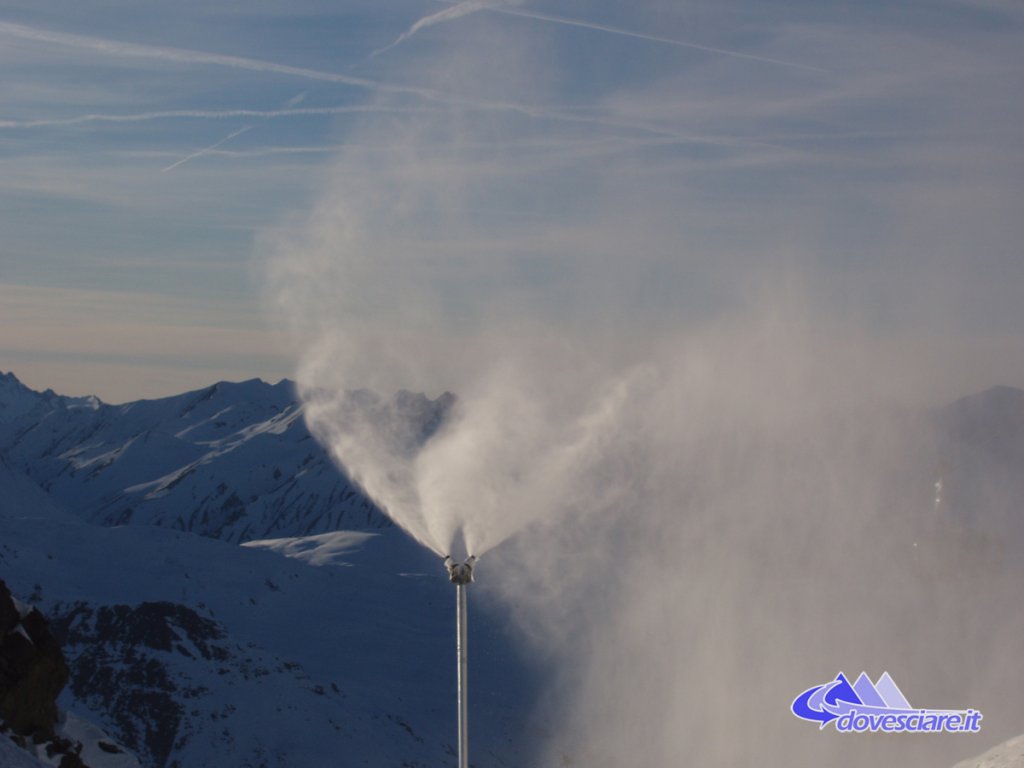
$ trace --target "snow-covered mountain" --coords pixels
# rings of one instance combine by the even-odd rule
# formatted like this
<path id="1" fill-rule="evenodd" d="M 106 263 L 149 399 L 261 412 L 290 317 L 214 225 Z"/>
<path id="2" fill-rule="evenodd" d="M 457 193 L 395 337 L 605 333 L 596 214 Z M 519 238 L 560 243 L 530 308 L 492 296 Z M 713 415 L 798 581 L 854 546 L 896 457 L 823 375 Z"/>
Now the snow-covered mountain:
<path id="1" fill-rule="evenodd" d="M 100 401 L 94 396 L 75 398 L 58 395 L 49 389 L 41 393 L 32 390 L 21 383 L 13 373 L 0 373 L 0 423 L 8 422 L 30 414 L 41 414 L 54 408 L 62 408 L 67 410 L 80 409 L 94 410 L 100 406 Z"/>
<path id="2" fill-rule="evenodd" d="M 187 533 L 146 526 L 103 527 L 63 520 L 0 518 L 0 569 L 17 595 L 46 612 L 68 659 L 72 677 L 60 701 L 63 708 L 98 725 L 135 751 L 144 766 L 178 766 L 453 765 L 455 730 L 454 705 L 453 595 L 439 563 L 393 528 L 376 534 L 337 532 L 306 540 L 235 545 Z M 481 613 L 474 623 L 474 668 L 476 765 L 514 764 L 523 747 L 507 741 L 524 730 L 520 713 L 528 709 L 520 664 L 493 620 Z M 281 551 L 290 545 L 306 557 L 289 557 Z"/>
<path id="3" fill-rule="evenodd" d="M 6 418 L 0 425 L 0 573 L 20 600 L 45 612 L 69 662 L 70 680 L 58 703 L 77 722 L 92 722 L 133 751 L 144 767 L 366 765 L 442 766 L 455 764 L 454 598 L 440 561 L 394 528 L 332 463 L 306 430 L 290 384 L 224 383 L 180 396 L 116 406 L 31 391 L 9 375 L 1 379 Z M 529 712 L 529 675 L 504 636 L 501 619 L 484 611 L 474 617 L 474 763 L 483 767 L 516 764 L 525 753 L 523 712 Z M 358 391 L 353 406 L 371 410 L 373 417 L 415 420 L 425 440 L 452 402 L 403 392 L 389 400 Z"/>
<path id="4" fill-rule="evenodd" d="M 933 414 L 933 425 L 937 432 L 939 451 L 937 472 L 942 507 L 948 515 L 982 535 L 1012 543 L 1017 551 L 1024 549 L 1024 514 L 1021 501 L 1024 497 L 1024 390 L 1001 386 L 962 398 Z"/>
<path id="5" fill-rule="evenodd" d="M 69 661 L 70 679 L 58 703 L 78 729 L 96 726 L 132 751 L 146 768 L 338 765 L 455 766 L 453 595 L 439 561 L 392 526 L 331 461 L 307 431 L 290 383 L 224 383 L 174 397 L 116 406 L 27 389 L 11 374 L 0 376 L 0 574 L 19 600 L 44 612 Z M 1016 514 L 1024 444 L 1024 391 L 998 388 L 919 416 L 931 435 L 925 453 L 942 485 L 942 513 L 985 527 L 975 516 L 995 509 Z M 475 588 L 471 592 L 471 690 L 473 765 L 486 768 L 523 763 L 541 739 L 528 719 L 537 685 L 532 670 L 508 640 L 505 623 Z M 401 419 L 426 440 L 452 404 L 451 395 L 434 400 L 406 392 L 387 399 L 356 391 L 351 402 L 377 419 Z M 0 765 L 42 765 L 0 736 Z M 978 502 L 981 489 L 997 494 L 996 504 Z"/>
<path id="6" fill-rule="evenodd" d="M 37 609 L 14 598 L 4 581 L 0 579 L 0 766 L 56 766 L 60 768 L 140 768 L 136 757 L 93 724 L 58 709 L 57 698 L 69 679 L 67 660 L 46 619 Z"/>
<path id="7" fill-rule="evenodd" d="M 108 526 L 139 522 L 237 542 L 261 538 L 304 535 L 342 529 L 380 529 L 390 523 L 339 469 L 307 430 L 291 381 L 270 385 L 258 380 L 224 383 L 173 397 L 111 406 L 92 398 L 70 398 L 28 390 L 12 374 L 0 375 L 0 458 L 10 467 L 25 473 L 59 504 L 83 520 Z M 387 402 L 367 392 L 352 392 L 353 406 L 370 410 L 376 418 L 403 418 L 425 437 L 436 427 L 453 400 L 449 394 L 435 400 L 403 391 Z"/>

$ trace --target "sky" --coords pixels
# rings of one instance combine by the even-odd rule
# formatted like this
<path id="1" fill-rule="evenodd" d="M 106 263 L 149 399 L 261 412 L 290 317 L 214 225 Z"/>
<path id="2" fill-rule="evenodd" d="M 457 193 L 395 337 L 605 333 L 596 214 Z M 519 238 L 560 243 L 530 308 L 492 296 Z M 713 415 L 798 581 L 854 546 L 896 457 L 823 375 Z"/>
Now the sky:
<path id="1" fill-rule="evenodd" d="M 396 205 L 406 240 L 415 235 L 434 249 L 415 279 L 436 280 L 445 318 L 431 332 L 455 334 L 487 312 L 522 312 L 592 334 L 616 334 L 639 346 L 660 327 L 697 325 L 734 314 L 768 285 L 793 285 L 816 317 L 871 330 L 897 356 L 937 372 L 927 397 L 946 398 L 995 384 L 1024 385 L 1024 210 L 1023 6 L 1014 0 L 909 0 L 905 2 L 693 2 L 333 0 L 162 3 L 115 0 L 7 1 L 0 6 L 0 363 L 32 387 L 117 402 L 168 395 L 223 379 L 292 377 L 302 349 L 276 305 L 281 249 L 349 182 Z M 364 293 L 355 272 L 345 322 L 374 324 L 388 332 L 389 282 L 413 279 L 401 267 L 375 272 Z M 369 254 L 390 236 L 387 212 L 357 201 L 330 214 L 359 216 Z M 496 253 L 502 269 L 481 269 Z"/>

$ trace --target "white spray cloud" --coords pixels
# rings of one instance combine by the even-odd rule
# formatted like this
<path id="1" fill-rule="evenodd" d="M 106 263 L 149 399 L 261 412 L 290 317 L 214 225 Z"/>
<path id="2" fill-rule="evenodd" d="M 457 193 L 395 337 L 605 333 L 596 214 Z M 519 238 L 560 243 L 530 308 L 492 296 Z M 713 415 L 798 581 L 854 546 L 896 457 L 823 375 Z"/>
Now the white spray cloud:
<path id="1" fill-rule="evenodd" d="M 1016 642 L 1022 627 L 1007 546 L 933 514 L 936 447 L 921 395 L 950 368 L 923 364 L 912 345 L 891 345 L 885 325 L 830 309 L 819 264 L 791 231 L 791 251 L 769 238 L 780 230 L 806 227 L 815 208 L 789 210 L 734 184 L 710 207 L 735 154 L 705 162 L 703 184 L 660 173 L 666 157 L 655 151 L 593 157 L 559 150 L 535 159 L 514 140 L 535 132 L 565 140 L 566 123 L 522 123 L 510 116 L 454 110 L 388 121 L 370 114 L 352 139 L 371 137 L 393 148 L 385 156 L 342 151 L 315 209 L 268 238 L 270 288 L 304 353 L 297 377 L 312 431 L 399 525 L 440 555 L 462 547 L 483 557 L 475 593 L 513 615 L 536 658 L 553 668 L 556 680 L 539 715 L 537 764 L 768 765 L 935 765 L 981 749 L 973 741 L 832 738 L 789 714 L 792 697 L 840 672 L 890 672 L 915 704 L 982 709 L 994 740 L 1018 725 L 1024 702 L 1007 670 L 1020 667 Z M 437 81 L 486 80 L 497 98 L 546 67 L 535 49 L 496 34 L 460 44 L 438 67 Z M 362 417 L 344 391 L 361 386 L 385 394 L 401 387 L 458 396 L 447 421 L 421 448 L 402 425 Z M 834 194 L 832 176 L 813 177 L 815 195 Z M 730 237 L 758 242 L 747 254 Z"/>

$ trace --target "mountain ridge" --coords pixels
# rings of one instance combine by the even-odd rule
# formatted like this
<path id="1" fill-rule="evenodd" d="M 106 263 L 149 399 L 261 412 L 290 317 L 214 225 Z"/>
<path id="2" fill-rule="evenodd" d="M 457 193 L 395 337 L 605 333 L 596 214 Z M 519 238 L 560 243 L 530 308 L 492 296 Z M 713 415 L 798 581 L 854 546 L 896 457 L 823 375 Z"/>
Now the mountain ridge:
<path id="1" fill-rule="evenodd" d="M 0 572 L 20 599 L 52 615 L 72 667 L 73 681 L 60 700 L 61 709 L 96 723 L 135 752 L 146 767 L 319 765 L 325 762 L 445 767 L 455 764 L 450 588 L 437 559 L 393 527 L 351 513 L 352 499 L 323 497 L 335 486 L 360 495 L 307 430 L 290 382 L 223 382 L 171 397 L 114 406 L 30 390 L 8 374 L 0 383 L 21 411 L 0 423 Z M 1021 480 L 1012 461 L 1024 438 L 1013 411 L 1024 390 L 998 387 L 939 408 L 916 411 L 905 422 L 923 442 L 921 488 L 938 476 L 935 506 L 924 511 L 974 524 L 986 514 L 1016 514 Z M 528 714 L 539 687 L 528 664 L 501 635 L 503 616 L 474 609 L 470 643 L 473 648 L 474 763 L 486 768 L 522 763 L 544 738 Z M 440 427 L 454 399 L 403 392 L 388 398 L 357 389 L 351 400 L 377 418 L 419 418 L 407 433 L 425 441 Z M 960 539 L 929 539 L 923 530 L 920 550 L 940 555 Z M 983 423 L 1000 425 L 999 440 L 974 439 L 991 435 Z M 488 595 L 482 584 L 471 600 Z"/>
<path id="2" fill-rule="evenodd" d="M 339 529 L 382 529 L 392 523 L 332 459 L 308 431 L 294 383 L 286 378 L 273 385 L 256 378 L 241 382 L 222 382 L 169 397 L 110 405 L 93 398 L 73 398 L 29 389 L 12 373 L 0 374 L 0 457 L 8 467 L 23 472 L 57 503 L 86 522 L 117 526 L 131 522 L 168 527 L 234 542 L 322 533 Z M 361 389 L 346 393 L 355 408 L 373 408 L 374 418 L 402 419 L 412 425 L 410 432 L 425 441 L 443 420 L 454 399 L 448 392 L 432 400 L 421 394 L 401 391 L 388 400 Z"/>
<path id="3" fill-rule="evenodd" d="M 0 572 L 21 600 L 39 606 L 52 620 L 71 667 L 71 682 L 60 697 L 61 710 L 95 723 L 130 749 L 146 767 L 319 765 L 341 756 L 343 764 L 450 765 L 455 750 L 454 673 L 451 657 L 450 587 L 440 562 L 388 523 L 378 509 L 359 517 L 363 496 L 307 431 L 291 383 L 223 382 L 168 398 L 92 408 L 6 382 L 24 404 L 19 415 L 0 424 Z M 482 705 L 489 690 L 497 692 L 475 726 L 479 741 L 514 756 L 505 743 L 523 728 L 523 670 L 499 638 L 490 639 L 477 660 Z M 383 416 L 420 418 L 415 434 L 428 437 L 452 402 L 403 392 L 388 399 L 360 390 L 353 399 Z M 495 633 L 494 622 L 480 614 L 473 632 Z M 507 765 L 502 758 L 483 759 L 482 766 Z"/>

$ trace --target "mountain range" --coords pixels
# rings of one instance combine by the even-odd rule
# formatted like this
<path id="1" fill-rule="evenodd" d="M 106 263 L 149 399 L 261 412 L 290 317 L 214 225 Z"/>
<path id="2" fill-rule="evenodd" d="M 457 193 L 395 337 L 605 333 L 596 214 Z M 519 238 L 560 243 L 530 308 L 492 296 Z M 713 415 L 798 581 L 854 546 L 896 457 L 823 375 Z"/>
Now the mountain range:
<path id="1" fill-rule="evenodd" d="M 381 529 L 391 523 L 334 464 L 306 428 L 292 382 L 285 380 L 273 386 L 258 380 L 215 384 L 205 389 L 161 399 L 109 406 L 92 397 L 76 398 L 33 392 L 9 373 L 0 375 L 0 457 L 12 469 L 22 471 L 59 505 L 84 521 L 101 525 L 140 524 L 155 525 L 234 542 L 278 536 L 306 535 L 341 529 Z M 362 409 L 378 422 L 401 421 L 426 440 L 454 400 L 447 394 L 434 400 L 403 391 L 387 402 L 366 391 L 349 392 L 352 407 Z"/>
<path id="2" fill-rule="evenodd" d="M 174 397 L 118 405 L 33 391 L 9 374 L 0 374 L 0 571 L 16 596 L 44 612 L 69 661 L 70 679 L 58 703 L 68 717 L 95 724 L 133 752 L 143 766 L 169 766 L 455 765 L 454 596 L 440 561 L 404 536 L 333 462 L 307 431 L 292 383 L 225 382 Z M 475 765 L 515 764 L 530 688 L 502 618 L 484 610 L 472 623 L 471 640 L 481 646 L 473 661 L 480 713 L 474 724 Z M 426 440 L 454 399 L 401 392 L 388 400 L 357 390 L 351 401 L 379 420 L 396 419 Z"/>
<path id="3" fill-rule="evenodd" d="M 66 722 L 102 729 L 148 768 L 339 766 L 382 765 L 433 767 L 456 765 L 453 593 L 438 559 L 405 536 L 333 462 L 307 429 L 293 383 L 223 382 L 178 396 L 116 405 L 31 390 L 10 373 L 0 375 L 0 576 L 19 600 L 43 611 L 67 658 L 71 676 L 58 702 Z M 935 477 L 949 515 L 985 529 L 986 520 L 969 520 L 982 487 L 987 495 L 986 514 L 1005 520 L 1016 515 L 1024 484 L 1024 391 L 1000 386 L 923 414 L 920 419 L 934 434 Z M 489 601 L 471 601 L 473 764 L 481 768 L 521 764 L 542 739 L 529 715 L 540 686 L 537 667 L 518 652 L 510 624 Z M 354 390 L 350 407 L 425 441 L 444 420 L 455 399 L 402 392 L 390 397 Z M 33 767 L 35 758 L 12 755 L 10 742 L 0 733 L 0 762 Z"/>

